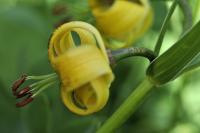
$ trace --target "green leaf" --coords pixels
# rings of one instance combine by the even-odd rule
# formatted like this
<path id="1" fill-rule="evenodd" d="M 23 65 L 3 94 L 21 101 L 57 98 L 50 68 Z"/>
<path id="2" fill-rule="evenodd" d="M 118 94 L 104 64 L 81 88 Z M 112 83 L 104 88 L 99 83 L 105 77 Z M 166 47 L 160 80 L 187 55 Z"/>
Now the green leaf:
<path id="1" fill-rule="evenodd" d="M 0 126 L 1 132 L 10 132 L 21 133 L 23 132 L 22 125 L 20 122 L 19 111 L 15 106 L 15 100 L 14 96 L 12 97 L 6 90 L 6 88 L 4 84 L 0 78 L 0 108 L 1 106 L 0 113 Z"/>
<path id="2" fill-rule="evenodd" d="M 30 132 L 35 133 L 51 133 L 52 127 L 51 115 L 52 115 L 50 110 L 51 110 L 50 104 L 47 96 L 46 95 L 42 95 L 36 98 L 30 105 L 23 108 L 21 108 L 22 114 L 22 118 L 25 123 L 25 125 Z"/>
<path id="3" fill-rule="evenodd" d="M 194 60 L 186 66 L 186 67 L 182 73 L 184 73 L 195 69 L 200 67 L 200 55 L 199 53 L 195 59 L 194 57 Z"/>
<path id="4" fill-rule="evenodd" d="M 0 9 L 0 58 L 1 62 L 0 77 L 6 88 L 9 88 L 13 81 L 17 79 L 22 73 L 28 73 L 33 64 L 45 56 L 47 61 L 47 46 L 48 38 L 50 33 L 48 27 L 49 29 L 49 24 L 46 24 L 46 18 L 41 16 L 41 14 L 36 12 L 34 9 L 16 7 L 12 7 L 14 8 L 4 10 L 1 7 Z M 40 63 L 36 67 L 41 67 Z"/>
<path id="5" fill-rule="evenodd" d="M 200 50 L 200 39 L 199 35 L 200 29 L 200 21 L 189 31 L 178 41 L 170 48 L 159 57 L 152 62 L 148 68 L 147 73 L 147 75 L 149 78 L 155 85 L 159 85 L 164 84 L 176 78 L 176 77 L 180 75 L 180 74 L 189 63 L 191 63 L 194 58 L 199 54 Z"/>

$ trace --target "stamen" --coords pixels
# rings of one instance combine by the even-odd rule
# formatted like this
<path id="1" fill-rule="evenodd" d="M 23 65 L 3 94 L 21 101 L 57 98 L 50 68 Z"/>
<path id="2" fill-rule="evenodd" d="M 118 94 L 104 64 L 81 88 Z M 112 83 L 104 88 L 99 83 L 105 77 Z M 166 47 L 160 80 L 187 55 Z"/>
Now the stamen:
<path id="1" fill-rule="evenodd" d="M 28 104 L 33 101 L 34 97 L 41 93 L 44 90 L 54 84 L 58 81 L 58 77 L 56 73 L 54 73 L 52 74 L 45 75 L 39 76 L 30 76 L 22 75 L 22 76 L 19 80 L 15 81 L 12 87 L 12 91 L 14 96 L 18 99 L 23 98 L 23 100 L 17 103 L 16 102 L 16 107 L 22 107 Z M 36 80 L 36 81 L 24 88 L 18 91 L 17 91 L 22 84 L 28 80 Z"/>
<path id="2" fill-rule="evenodd" d="M 18 92 L 16 96 L 18 100 L 18 98 L 21 98 L 30 94 L 31 94 L 30 89 L 30 87 L 25 87 L 25 88 Z"/>
<path id="3" fill-rule="evenodd" d="M 36 97 L 38 95 L 43 91 L 49 87 L 56 83 L 56 81 L 52 81 L 52 82 L 49 83 L 49 82 L 44 85 L 43 85 L 38 89 L 39 90 L 35 92 L 32 97 Z"/>
<path id="4" fill-rule="evenodd" d="M 14 95 L 16 95 L 16 92 L 19 87 L 25 82 L 27 76 L 26 75 L 22 75 L 22 77 L 18 80 L 13 83 L 12 90 Z"/>
<path id="5" fill-rule="evenodd" d="M 56 73 L 52 73 L 52 74 L 43 75 L 39 76 L 27 76 L 27 80 L 33 79 L 34 80 L 40 80 L 52 77 L 56 77 L 58 75 Z"/>
<path id="6" fill-rule="evenodd" d="M 29 94 L 27 98 L 26 98 L 22 101 L 17 103 L 16 106 L 17 107 L 22 107 L 28 104 L 33 101 L 33 99 L 32 94 Z"/>

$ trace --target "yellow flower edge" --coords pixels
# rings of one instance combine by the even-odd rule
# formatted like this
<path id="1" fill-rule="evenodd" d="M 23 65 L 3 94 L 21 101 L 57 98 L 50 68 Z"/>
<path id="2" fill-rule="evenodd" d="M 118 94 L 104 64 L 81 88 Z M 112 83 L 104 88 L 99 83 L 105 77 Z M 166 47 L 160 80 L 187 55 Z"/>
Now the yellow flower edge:
<path id="1" fill-rule="evenodd" d="M 89 0 L 89 2 L 91 9 L 96 21 L 97 26 L 101 32 L 103 34 L 106 41 L 106 46 L 113 49 L 116 49 L 129 46 L 132 44 L 138 39 L 148 30 L 152 23 L 153 17 L 153 13 L 149 3 L 148 0 L 138 0 L 141 2 L 139 3 L 129 0 L 114 0 L 114 2 L 108 7 L 104 6 L 106 5 L 101 3 L 103 2 L 99 0 Z"/>
<path id="2" fill-rule="evenodd" d="M 109 60 L 107 56 L 105 47 L 101 36 L 97 30 L 91 25 L 87 23 L 78 21 L 75 21 L 64 24 L 55 30 L 50 40 L 48 52 L 49 54 L 49 59 L 53 67 L 59 76 L 61 81 L 61 97 L 66 107 L 71 111 L 77 114 L 82 115 L 86 115 L 91 114 L 98 111 L 104 107 L 107 102 L 109 95 L 109 88 L 114 78 L 112 71 L 109 65 Z M 78 46 L 73 38 L 72 32 L 75 32 L 78 36 L 80 40 L 80 44 Z"/>

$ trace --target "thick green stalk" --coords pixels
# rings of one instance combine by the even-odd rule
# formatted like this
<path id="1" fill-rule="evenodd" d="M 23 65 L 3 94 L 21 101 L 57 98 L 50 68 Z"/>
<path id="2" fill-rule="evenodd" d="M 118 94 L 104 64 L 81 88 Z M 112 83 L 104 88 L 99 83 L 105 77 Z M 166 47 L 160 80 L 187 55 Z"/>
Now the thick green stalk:
<path id="1" fill-rule="evenodd" d="M 131 94 L 119 108 L 104 124 L 97 132 L 98 133 L 110 133 L 112 132 L 123 124 L 136 110 L 138 105 L 142 102 L 147 94 L 149 94 L 150 90 L 155 86 L 146 78 Z"/>

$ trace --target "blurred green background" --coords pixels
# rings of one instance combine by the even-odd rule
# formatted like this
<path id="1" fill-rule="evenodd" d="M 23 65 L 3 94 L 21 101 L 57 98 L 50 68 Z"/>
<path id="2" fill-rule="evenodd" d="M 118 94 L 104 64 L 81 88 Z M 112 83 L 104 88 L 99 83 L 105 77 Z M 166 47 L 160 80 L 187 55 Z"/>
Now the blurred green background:
<path id="1" fill-rule="evenodd" d="M 148 64 L 147 60 L 140 58 L 130 58 L 120 62 L 114 70 L 116 78 L 110 90 L 110 98 L 108 103 L 102 111 L 90 116 L 77 116 L 68 111 L 61 101 L 59 85 L 50 88 L 38 97 L 29 105 L 20 109 L 15 107 L 15 99 L 12 95 L 11 90 L 12 83 L 23 74 L 36 75 L 46 74 L 53 71 L 48 61 L 47 52 L 47 48 L 48 40 L 56 24 L 62 19 L 75 20 L 83 20 L 89 22 L 93 22 L 91 13 L 88 6 L 87 1 L 76 0 L 0 0 L 0 133 L 64 133 L 68 132 L 79 133 L 94 133 L 96 129 L 100 127 L 103 122 L 111 115 L 135 88 L 145 76 L 145 70 Z M 119 133 L 200 133 L 200 69 L 197 69 L 184 75 L 173 82 L 162 87 L 155 89 L 145 100 L 134 115 L 116 132 Z M 154 47 L 159 31 L 165 16 L 171 3 L 164 0 L 152 0 L 151 3 L 155 13 L 153 26 L 143 38 L 138 41 L 135 45 L 150 48 Z M 163 46 L 162 51 L 164 51 L 172 45 L 180 36 L 182 29 L 183 15 L 178 7 L 172 19 Z M 191 5 L 193 12 L 195 23 L 200 17 L 200 5 L 194 3 L 199 0 L 191 0 Z M 64 14 L 55 16 L 52 12 L 55 14 L 55 6 L 66 5 L 66 11 Z"/>

